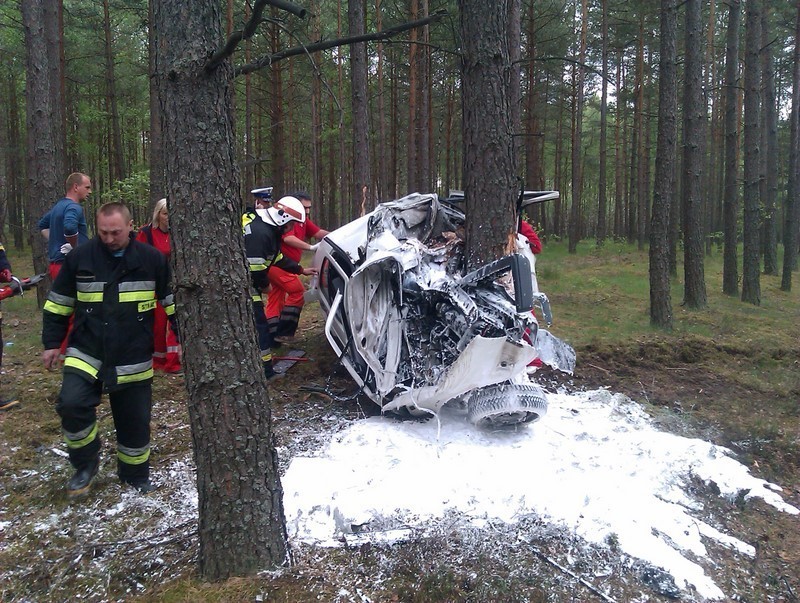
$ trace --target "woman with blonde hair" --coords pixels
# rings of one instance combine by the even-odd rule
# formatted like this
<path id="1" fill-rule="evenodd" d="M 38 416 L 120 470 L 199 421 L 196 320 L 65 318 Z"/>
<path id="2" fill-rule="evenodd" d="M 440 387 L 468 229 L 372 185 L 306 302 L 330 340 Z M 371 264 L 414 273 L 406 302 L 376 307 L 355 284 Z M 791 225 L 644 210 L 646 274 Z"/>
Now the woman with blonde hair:
<path id="1" fill-rule="evenodd" d="M 154 344 L 153 365 L 155 370 L 162 370 L 168 373 L 177 373 L 181 371 L 180 348 L 177 337 L 171 328 L 165 312 L 158 304 L 155 309 L 154 332 L 155 339 Z M 139 241 L 153 246 L 169 258 L 171 251 L 167 200 L 163 197 L 155 205 L 151 222 L 139 229 L 136 238 Z"/>

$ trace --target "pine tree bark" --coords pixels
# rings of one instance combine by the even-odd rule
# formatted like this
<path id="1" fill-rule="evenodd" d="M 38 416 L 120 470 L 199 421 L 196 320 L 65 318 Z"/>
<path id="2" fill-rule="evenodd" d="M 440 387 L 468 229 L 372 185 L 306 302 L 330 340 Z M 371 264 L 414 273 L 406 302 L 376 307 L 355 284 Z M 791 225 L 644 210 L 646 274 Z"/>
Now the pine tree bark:
<path id="1" fill-rule="evenodd" d="M 48 264 L 45 245 L 38 229 L 38 220 L 64 192 L 63 177 L 60 171 L 65 162 L 63 141 L 58 124 L 58 108 L 53 104 L 59 95 L 61 79 L 57 53 L 41 42 L 46 39 L 46 31 L 58 28 L 51 21 L 57 17 L 56 0 L 27 0 L 20 4 L 25 37 L 26 55 L 26 105 L 27 151 L 26 159 L 29 200 L 27 211 L 27 224 L 34 268 L 37 273 L 46 272 Z M 37 288 L 39 306 L 43 305 L 49 282 Z"/>
<path id="2" fill-rule="evenodd" d="M 114 55 L 112 45 L 111 25 L 108 0 L 103 0 L 103 20 L 106 98 L 106 108 L 110 121 L 109 144 L 111 153 L 109 159 L 109 174 L 111 182 L 122 180 L 127 176 L 124 159 L 117 93 L 116 88 L 116 78 L 114 64 Z"/>
<path id="3" fill-rule="evenodd" d="M 164 153 L 161 129 L 160 104 L 158 98 L 158 92 L 154 76 L 155 72 L 155 33 L 153 11 L 153 0 L 149 0 L 148 5 L 148 69 L 150 121 L 150 144 L 148 150 L 149 176 L 149 207 L 153 208 L 159 199 L 163 198 L 166 193 L 166 183 L 164 167 Z"/>
<path id="4" fill-rule="evenodd" d="M 271 136 L 269 141 L 270 147 L 271 167 L 270 180 L 268 184 L 274 187 L 276 194 L 283 196 L 287 189 L 288 182 L 286 178 L 287 174 L 284 108 L 283 63 L 277 61 L 270 66 L 270 85 L 269 95 L 270 117 L 271 122 L 270 129 Z M 280 27 L 276 22 L 270 25 L 270 46 L 273 53 L 280 49 Z M 277 16 L 277 10 L 273 8 L 273 17 Z"/>
<path id="5" fill-rule="evenodd" d="M 669 329 L 673 327 L 673 321 L 670 286 L 669 249 L 670 208 L 675 201 L 675 180 L 677 140 L 677 0 L 661 0 L 660 29 L 660 41 L 658 130 L 655 179 L 650 232 L 649 267 L 650 291 L 650 321 L 652 325 Z"/>
<path id="6" fill-rule="evenodd" d="M 730 0 L 728 23 L 726 35 L 725 88 L 725 170 L 723 212 L 724 247 L 723 252 L 723 293 L 737 297 L 739 292 L 738 279 L 737 227 L 739 207 L 738 176 L 739 144 L 738 119 L 738 76 L 739 30 L 741 9 L 739 0 Z"/>
<path id="7" fill-rule="evenodd" d="M 537 77 L 538 70 L 535 63 L 537 56 L 537 42 L 536 13 L 532 2 L 528 8 L 525 39 L 526 43 L 526 67 L 527 93 L 525 97 L 525 128 L 526 186 L 534 190 L 544 190 L 544 171 L 543 140 L 540 117 L 540 82 Z M 539 203 L 527 211 L 535 223 L 543 223 L 543 213 Z"/>
<path id="8" fill-rule="evenodd" d="M 376 115 L 378 135 L 375 146 L 377 158 L 376 201 L 387 200 L 387 184 L 388 180 L 387 169 L 387 152 L 388 142 L 386 138 L 386 121 L 384 63 L 384 44 L 380 42 L 376 45 L 377 61 L 376 85 L 378 91 L 376 101 Z M 381 0 L 376 0 L 375 5 L 376 31 L 383 31 Z"/>
<path id="9" fill-rule="evenodd" d="M 763 216 L 762 239 L 764 274 L 771 275 L 778 275 L 777 229 L 778 155 L 778 142 L 777 138 L 778 118 L 774 61 L 769 26 L 770 5 L 765 2 L 762 6 L 761 28 L 762 97 L 763 101 L 762 118 L 762 138 L 763 174 L 760 179 L 761 183 L 760 194 L 764 209 Z"/>
<path id="10" fill-rule="evenodd" d="M 702 82 L 701 47 L 702 39 L 701 0 L 687 0 L 685 4 L 685 44 L 684 113 L 683 192 L 682 196 L 684 239 L 684 305 L 691 308 L 703 308 L 707 306 L 707 297 L 704 276 L 704 262 L 702 234 L 703 222 L 701 191 L 701 182 L 703 161 L 702 140 L 706 111 L 703 99 Z"/>
<path id="11" fill-rule="evenodd" d="M 170 215 L 173 275 L 184 356 L 189 413 L 196 461 L 199 516 L 199 560 L 202 577 L 213 581 L 279 566 L 287 559 L 286 534 L 277 459 L 271 430 L 269 399 L 256 341 L 241 228 L 242 203 L 238 193 L 240 180 L 233 133 L 233 69 L 227 60 L 208 73 L 204 68 L 210 50 L 220 46 L 221 4 L 215 0 L 195 0 L 190 3 L 154 0 L 154 19 L 157 35 L 156 77 L 159 91 L 165 148 L 192 151 L 166 154 L 167 195 L 171 200 Z"/>
<path id="12" fill-rule="evenodd" d="M 639 109 L 636 116 L 639 144 L 636 154 L 636 235 L 637 247 L 639 251 L 643 250 L 646 237 L 647 211 L 647 197 L 646 193 L 648 138 L 645 115 L 647 111 L 645 95 L 646 81 L 645 75 L 644 14 L 640 18 L 639 50 L 637 60 L 637 66 L 639 85 L 637 89 L 637 104 Z"/>
<path id="13" fill-rule="evenodd" d="M 578 63 L 575 67 L 575 96 L 574 119 L 572 142 L 572 159 L 571 200 L 568 245 L 568 253 L 576 253 L 578 243 L 581 237 L 581 229 L 582 213 L 581 209 L 582 175 L 583 106 L 585 92 L 584 88 L 585 76 L 584 67 L 586 54 L 588 23 L 588 0 L 582 0 L 581 7 L 581 30 Z"/>
<path id="14" fill-rule="evenodd" d="M 358 215 L 363 215 L 373 209 L 374 201 L 371 177 L 369 135 L 369 108 L 367 74 L 367 58 L 366 43 L 350 45 L 351 105 L 352 121 L 353 189 L 351 193 Z M 365 30 L 365 15 L 364 0 L 348 0 L 348 13 L 349 35 L 354 36 L 363 34 Z"/>
<path id="15" fill-rule="evenodd" d="M 460 30 L 462 43 L 462 94 L 464 166 L 463 173 L 467 220 L 466 225 L 466 262 L 469 270 L 507 254 L 515 237 L 516 168 L 513 152 L 513 136 L 510 105 L 512 101 L 510 80 L 512 72 L 507 32 L 509 28 L 508 20 L 513 0 L 498 0 L 494 2 L 479 0 L 458 0 Z"/>
<path id="16" fill-rule="evenodd" d="M 616 105 L 614 130 L 615 134 L 615 168 L 614 175 L 615 179 L 614 220 L 613 232 L 616 237 L 623 236 L 623 231 L 622 224 L 623 220 L 624 190 L 624 178 L 623 174 L 625 158 L 623 142 L 622 124 L 624 120 L 623 103 L 618 101 Z M 616 79 L 615 86 L 617 90 L 622 90 L 622 74 L 623 70 L 622 49 L 619 49 L 617 55 Z"/>
<path id="17" fill-rule="evenodd" d="M 759 120 L 760 68 L 759 53 L 761 40 L 760 31 L 760 0 L 746 0 L 746 25 L 744 77 L 745 81 L 744 102 L 744 187 L 743 262 L 742 301 L 760 306 L 760 288 L 759 235 L 760 228 L 759 189 L 759 172 L 760 142 Z"/>
<path id="18" fill-rule="evenodd" d="M 23 194 L 25 188 L 23 162 L 24 146 L 20 129 L 20 99 L 17 92 L 17 83 L 16 74 L 9 72 L 7 79 L 6 97 L 8 110 L 7 129 L 8 152 L 6 157 L 7 175 L 8 212 L 9 228 L 13 238 L 13 244 L 16 249 L 22 249 L 25 238 L 25 228 L 22 222 L 25 212 L 23 206 Z"/>
<path id="19" fill-rule="evenodd" d="M 800 183 L 798 179 L 800 175 L 800 5 L 798 5 L 795 26 L 795 43 L 793 57 L 792 103 L 790 121 L 790 132 L 789 172 L 783 236 L 784 252 L 781 285 L 781 291 L 791 291 L 792 285 L 792 272 L 797 261 L 798 231 L 800 224 Z"/>
<path id="20" fill-rule="evenodd" d="M 596 237 L 596 243 L 598 247 L 603 246 L 607 233 L 607 223 L 606 219 L 607 209 L 607 126 L 608 68 L 608 0 L 601 0 L 601 88 L 600 119 L 599 162 L 598 201 L 598 213 Z"/>

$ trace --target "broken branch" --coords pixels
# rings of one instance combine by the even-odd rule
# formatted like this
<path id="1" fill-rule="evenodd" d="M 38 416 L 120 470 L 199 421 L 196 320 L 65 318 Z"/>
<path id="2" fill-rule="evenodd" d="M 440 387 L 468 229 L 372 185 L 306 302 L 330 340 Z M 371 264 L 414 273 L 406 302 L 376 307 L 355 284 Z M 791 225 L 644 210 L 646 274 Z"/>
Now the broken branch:
<path id="1" fill-rule="evenodd" d="M 336 47 L 377 40 L 387 40 L 403 32 L 437 22 L 447 15 L 447 11 L 443 9 L 425 18 L 394 26 L 378 32 L 349 37 L 317 42 L 309 45 L 303 45 L 283 50 L 248 64 L 235 69 L 235 76 L 250 73 L 284 59 L 295 56 L 317 52 Z"/>
<path id="2" fill-rule="evenodd" d="M 223 47 L 219 48 L 211 57 L 203 69 L 208 73 L 212 71 L 222 63 L 227 58 L 231 56 L 240 42 L 250 38 L 255 34 L 257 27 L 262 21 L 261 14 L 266 6 L 270 5 L 293 14 L 301 18 L 305 17 L 307 13 L 305 9 L 291 2 L 284 0 L 257 0 L 254 4 L 250 18 L 242 29 L 232 33 Z"/>

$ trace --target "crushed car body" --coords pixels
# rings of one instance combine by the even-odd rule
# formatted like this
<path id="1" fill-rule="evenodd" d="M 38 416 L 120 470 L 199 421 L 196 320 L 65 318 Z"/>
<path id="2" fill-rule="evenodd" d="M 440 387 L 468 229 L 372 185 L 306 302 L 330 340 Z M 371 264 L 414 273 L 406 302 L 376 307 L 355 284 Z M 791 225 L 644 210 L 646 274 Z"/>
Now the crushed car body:
<path id="1" fill-rule="evenodd" d="M 529 378 L 529 364 L 537 357 L 557 369 L 572 372 L 576 358 L 571 347 L 540 327 L 532 310 L 536 304 L 550 322 L 548 297 L 537 290 L 535 278 L 535 257 L 519 243 L 519 251 L 465 274 L 463 233 L 464 215 L 456 203 L 433 194 L 415 194 L 379 205 L 374 211 L 326 235 L 315 253 L 314 266 L 319 271 L 308 296 L 317 299 L 326 318 L 325 335 L 341 362 L 366 395 L 384 410 L 415 415 L 436 414 L 444 404 L 456 404 L 466 409 L 468 420 L 479 426 L 502 426 L 536 421 L 547 412 L 545 392 Z"/>

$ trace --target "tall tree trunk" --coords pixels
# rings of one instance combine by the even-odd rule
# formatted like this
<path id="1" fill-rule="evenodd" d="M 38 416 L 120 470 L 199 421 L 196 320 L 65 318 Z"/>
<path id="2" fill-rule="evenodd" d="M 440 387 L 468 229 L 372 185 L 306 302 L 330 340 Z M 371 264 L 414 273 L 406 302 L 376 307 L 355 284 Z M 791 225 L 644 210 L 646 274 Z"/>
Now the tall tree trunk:
<path id="1" fill-rule="evenodd" d="M 244 187 L 243 194 L 248 195 L 251 190 L 256 187 L 255 182 L 255 163 L 253 125 L 253 96 L 252 73 L 247 73 L 244 77 L 245 81 L 244 106 L 244 137 L 245 141 L 244 158 Z M 252 52 L 252 42 L 250 38 L 245 41 L 245 62 L 250 64 Z M 229 0 L 228 12 L 229 20 L 229 28 L 233 28 L 232 0 Z M 250 5 L 245 2 L 244 11 L 244 18 L 246 22 L 250 19 Z"/>
<path id="2" fill-rule="evenodd" d="M 394 46 L 390 54 L 393 60 L 390 63 L 391 67 L 390 76 L 390 116 L 389 120 L 390 140 L 390 155 L 388 171 L 389 175 L 388 185 L 389 197 L 393 199 L 399 196 L 398 191 L 399 187 L 398 182 L 399 132 L 398 119 L 399 121 L 399 100 L 397 75 L 397 62 L 396 60 L 397 50 Z"/>
<path id="3" fill-rule="evenodd" d="M 272 185 L 277 195 L 282 196 L 287 192 L 287 181 L 284 106 L 283 63 L 279 62 L 273 62 L 270 69 L 269 111 L 271 123 L 270 128 L 271 136 L 269 142 L 269 146 L 271 160 L 270 181 L 267 185 Z M 281 47 L 280 25 L 273 23 L 270 27 L 270 47 L 273 52 L 277 52 Z M 273 18 L 277 17 L 277 9 L 272 9 Z"/>
<path id="4" fill-rule="evenodd" d="M 608 72 L 608 0 L 602 0 L 601 5 L 602 14 L 601 19 L 601 87 L 600 122 L 599 161 L 598 202 L 598 214 L 596 240 L 597 246 L 603 246 L 607 233 L 606 217 L 607 213 L 607 116 Z"/>
<path id="5" fill-rule="evenodd" d="M 378 174 L 377 179 L 376 200 L 386 200 L 388 179 L 387 168 L 387 150 L 388 142 L 386 138 L 386 111 L 385 102 L 384 53 L 383 44 L 379 42 L 376 47 L 377 55 L 377 85 L 378 91 L 376 100 L 377 106 L 378 138 L 375 145 L 377 156 Z M 381 0 L 376 0 L 375 4 L 376 26 L 377 31 L 383 31 Z"/>
<path id="6" fill-rule="evenodd" d="M 38 42 L 46 47 L 48 58 L 49 80 L 53 83 L 50 87 L 53 135 L 56 142 L 56 148 L 60 150 L 56 159 L 60 162 L 56 166 L 56 170 L 60 175 L 73 171 L 67 163 L 66 152 L 66 108 L 67 104 L 64 41 L 64 27 L 63 0 L 46 0 L 43 2 L 44 36 Z"/>
<path id="7" fill-rule="evenodd" d="M 557 124 L 556 127 L 557 132 L 556 136 L 554 158 L 554 177 L 555 189 L 566 192 L 563 186 L 565 183 L 562 168 L 563 163 L 562 159 L 564 143 L 564 108 L 565 104 L 562 99 L 558 104 Z M 564 203 L 560 195 L 554 202 L 553 229 L 553 234 L 558 237 L 562 236 L 564 231 L 563 208 Z"/>
<path id="8" fill-rule="evenodd" d="M 220 45 L 221 7 L 217 0 L 195 0 L 190 3 L 153 0 L 157 39 L 156 76 L 162 108 L 162 127 L 165 149 L 191 149 L 190 153 L 166 153 L 166 165 L 173 251 L 171 257 L 184 356 L 189 413 L 196 461 L 199 516 L 199 560 L 202 577 L 211 581 L 252 573 L 283 564 L 287 557 L 286 534 L 277 459 L 270 424 L 270 406 L 254 328 L 240 219 L 243 206 L 239 194 L 239 173 L 234 146 L 232 67 L 227 60 L 209 73 L 203 68 L 210 50 Z M 224 275 L 226 287 L 219 287 L 219 275 Z"/>
<path id="9" fill-rule="evenodd" d="M 114 65 L 114 55 L 112 45 L 112 35 L 108 0 L 103 0 L 103 18 L 105 70 L 106 98 L 106 110 L 109 116 L 110 122 L 111 155 L 109 159 L 109 174 L 111 180 L 123 180 L 127 175 L 124 160 L 119 111 L 116 89 L 116 79 Z"/>
<path id="10" fill-rule="evenodd" d="M 164 153 L 161 126 L 160 106 L 155 78 L 155 45 L 156 35 L 154 26 L 153 7 L 154 0 L 148 0 L 148 60 L 149 104 L 150 114 L 149 118 L 150 136 L 149 155 L 148 159 L 149 167 L 149 207 L 153 208 L 159 199 L 163 198 L 166 193 L 166 184 L 164 164 Z"/>
<path id="11" fill-rule="evenodd" d="M 647 200 L 645 189 L 645 182 L 647 174 L 647 141 L 645 113 L 646 113 L 645 94 L 646 80 L 645 75 L 644 14 L 640 18 L 639 43 L 637 66 L 639 85 L 637 92 L 637 99 L 638 111 L 636 116 L 639 144 L 636 154 L 636 215 L 637 219 L 636 228 L 636 235 L 637 247 L 639 251 L 643 251 L 646 236 Z"/>
<path id="12" fill-rule="evenodd" d="M 431 83 L 430 44 L 429 26 L 421 28 L 422 46 L 417 56 L 420 64 L 419 75 L 419 84 L 418 88 L 419 100 L 417 104 L 418 115 L 417 122 L 419 139 L 415 142 L 418 146 L 417 161 L 417 190 L 428 192 L 433 191 L 433 184 L 431 176 L 431 144 L 432 140 L 431 129 Z M 426 18 L 428 14 L 428 0 L 421 0 L 421 13 L 420 18 Z"/>
<path id="13" fill-rule="evenodd" d="M 703 216 L 702 212 L 701 183 L 703 161 L 702 140 L 706 111 L 703 99 L 702 82 L 701 47 L 702 37 L 701 4 L 700 0 L 687 0 L 685 6 L 685 40 L 684 119 L 683 190 L 684 266 L 684 304 L 691 308 L 703 308 L 707 306 L 707 297 L 704 276 L 704 262 L 702 232 Z"/>
<path id="14" fill-rule="evenodd" d="M 726 36 L 725 89 L 725 174 L 723 207 L 724 237 L 723 262 L 723 293 L 733 296 L 739 295 L 738 278 L 737 230 L 739 206 L 738 187 L 739 134 L 738 127 L 738 99 L 739 95 L 737 82 L 738 76 L 740 0 L 730 0 L 728 24 Z"/>
<path id="15" fill-rule="evenodd" d="M 791 109 L 790 126 L 791 134 L 790 138 L 789 171 L 785 219 L 783 235 L 784 251 L 781 285 L 781 291 L 791 291 L 792 285 L 792 274 L 797 258 L 798 236 L 798 228 L 800 224 L 800 183 L 798 179 L 800 175 L 800 5 L 798 3 L 795 26 L 795 43 L 793 55 L 792 105 Z"/>
<path id="16" fill-rule="evenodd" d="M 323 152 L 322 97 L 321 76 L 318 65 L 315 65 L 311 81 L 311 145 L 312 155 L 311 160 L 312 170 L 311 193 L 316 203 L 325 211 L 330 201 L 329 195 L 324 193 Z M 319 14 L 319 5 L 316 0 L 310 4 L 312 39 L 316 40 L 321 38 L 321 24 Z M 322 222 L 328 227 L 333 226 L 333 221 Z"/>
<path id="17" fill-rule="evenodd" d="M 512 138 L 515 165 L 520 165 L 523 149 L 523 144 L 520 136 L 522 124 L 521 115 L 521 65 L 520 67 L 522 36 L 521 32 L 522 24 L 522 0 L 514 0 L 510 4 L 508 39 L 510 57 L 511 63 L 510 98 Z"/>
<path id="18" fill-rule="evenodd" d="M 712 133 L 714 125 L 713 118 L 704 124 L 704 135 L 707 142 L 704 160 L 705 164 L 704 172 L 706 176 L 701 180 L 701 203 L 703 214 L 703 227 L 702 234 L 706 254 L 711 255 L 712 240 L 711 236 L 712 230 L 712 219 L 714 204 L 716 197 L 715 184 L 716 180 L 715 176 L 716 172 L 714 162 L 715 147 Z M 703 88 L 707 106 L 708 100 L 712 98 L 716 83 L 715 79 L 716 65 L 714 59 L 714 46 L 716 15 L 716 0 L 708 0 L 708 15 L 704 61 L 706 67 L 703 71 Z"/>
<path id="19" fill-rule="evenodd" d="M 23 216 L 28 213 L 23 206 L 23 201 L 25 189 L 25 171 L 23 167 L 23 158 L 24 146 L 20 130 L 20 112 L 19 105 L 20 99 L 17 90 L 17 83 L 16 74 L 9 69 L 7 80 L 7 105 L 8 109 L 7 128 L 8 151 L 7 158 L 7 184 L 10 230 L 13 236 L 13 241 L 15 249 L 22 249 L 25 238 L 25 227 L 22 222 Z"/>
<path id="20" fill-rule="evenodd" d="M 582 0 L 581 7 L 581 30 L 578 63 L 575 67 L 576 80 L 574 119 L 572 142 L 572 164 L 571 197 L 568 249 L 569 253 L 576 253 L 581 234 L 581 226 L 582 214 L 581 210 L 582 160 L 581 152 L 583 141 L 582 130 L 584 95 L 584 86 L 585 74 L 583 66 L 585 62 L 587 41 L 588 21 L 588 0 Z"/>
<path id="21" fill-rule="evenodd" d="M 354 210 L 356 202 L 351 193 L 351 184 L 353 180 L 348 166 L 344 118 L 344 111 L 339 105 L 338 120 L 338 126 L 341 134 L 338 138 L 339 144 L 337 165 L 338 169 L 337 179 L 339 194 L 339 214 L 343 223 L 351 220 L 356 214 Z M 337 99 L 344 99 L 344 61 L 340 52 L 337 56 Z M 342 0 L 337 0 L 337 36 L 341 38 L 343 34 L 342 11 Z"/>
<path id="22" fill-rule="evenodd" d="M 624 190 L 624 177 L 623 173 L 625 158 L 623 143 L 622 125 L 624 120 L 623 102 L 618 99 L 615 112 L 615 176 L 614 225 L 613 232 L 616 237 L 621 237 L 623 232 L 622 225 L 623 220 Z M 622 84 L 623 60 L 623 50 L 619 49 L 617 55 L 617 63 L 615 88 L 620 91 Z"/>
<path id="23" fill-rule="evenodd" d="M 761 148 L 763 157 L 764 173 L 762 177 L 761 198 L 764 209 L 763 217 L 762 240 L 764 267 L 764 273 L 770 275 L 778 275 L 777 230 L 777 211 L 778 169 L 777 126 L 778 120 L 774 63 L 769 25 L 770 3 L 764 3 L 762 7 L 761 24 L 761 51 L 763 103 L 762 116 L 763 131 Z"/>
<path id="24" fill-rule="evenodd" d="M 746 0 L 746 25 L 744 77 L 745 81 L 744 104 L 744 188 L 743 261 L 742 301 L 760 306 L 759 241 L 760 220 L 759 199 L 759 116 L 760 70 L 759 53 L 761 40 L 760 31 L 760 0 Z"/>
<path id="25" fill-rule="evenodd" d="M 525 99 L 525 116 L 526 124 L 525 129 L 526 185 L 534 190 L 544 190 L 544 162 L 540 113 L 541 109 L 539 100 L 540 96 L 539 90 L 540 82 L 537 77 L 538 70 L 535 64 L 537 53 L 537 42 L 536 15 L 533 3 L 528 6 L 528 14 L 526 22 L 526 53 L 527 58 L 526 67 L 527 91 Z M 528 211 L 535 223 L 542 224 L 543 220 L 543 212 L 540 204 L 536 204 Z"/>
<path id="26" fill-rule="evenodd" d="M 59 59 L 42 41 L 46 39 L 45 32 L 57 28 L 49 21 L 58 17 L 58 11 L 54 8 L 58 0 L 27 0 L 20 5 L 25 36 L 26 54 L 26 100 L 27 154 L 26 159 L 28 182 L 27 224 L 34 268 L 37 273 L 47 271 L 46 247 L 38 229 L 38 220 L 64 192 L 61 168 L 64 164 L 64 148 L 57 122 L 58 110 L 54 103 L 61 85 L 60 68 L 52 64 Z M 37 288 L 39 306 L 43 305 L 47 284 Z"/>
<path id="27" fill-rule="evenodd" d="M 418 42 L 419 32 L 415 29 L 409 32 L 408 87 L 408 122 L 406 151 L 407 169 L 407 192 L 423 192 L 418 190 L 418 176 L 417 172 L 419 164 L 418 131 L 420 127 L 418 123 L 419 111 L 417 105 L 419 101 L 419 73 L 420 63 L 419 59 L 420 49 Z M 409 20 L 413 21 L 419 18 L 419 0 L 409 0 Z"/>
<path id="28" fill-rule="evenodd" d="M 628 243 L 636 240 L 637 236 L 636 230 L 638 223 L 636 216 L 638 205 L 637 198 L 638 182 L 639 155 L 641 146 L 640 139 L 641 130 L 640 125 L 640 119 L 643 110 L 639 103 L 640 98 L 638 92 L 641 82 L 635 87 L 637 92 L 634 97 L 633 116 L 629 162 L 629 172 L 627 194 L 626 230 Z M 637 81 L 638 79 L 638 68 L 637 70 Z"/>
<path id="29" fill-rule="evenodd" d="M 354 185 L 351 198 L 355 200 L 358 210 L 358 215 L 363 215 L 373 209 L 374 199 L 371 188 L 369 134 L 369 112 L 367 78 L 367 60 L 366 43 L 350 45 L 351 87 L 351 100 L 353 131 L 352 146 Z M 365 17 L 364 0 L 348 0 L 348 20 L 350 36 L 362 35 L 365 30 Z"/>
<path id="30" fill-rule="evenodd" d="M 458 0 L 460 28 L 462 44 L 462 92 L 465 200 L 466 204 L 466 257 L 468 270 L 507 254 L 516 238 L 515 212 L 516 189 L 510 102 L 510 80 L 512 71 L 507 33 L 509 27 L 508 18 L 512 12 L 511 3 L 519 0 L 500 0 L 488 3 L 481 0 Z"/>
<path id="31" fill-rule="evenodd" d="M 669 240 L 670 209 L 675 200 L 675 161 L 677 146 L 677 49 L 677 0 L 661 0 L 660 31 L 659 96 L 656 170 L 650 232 L 649 267 L 650 291 L 650 323 L 655 326 L 671 329 L 673 325 L 670 285 L 669 256 Z"/>

